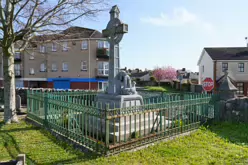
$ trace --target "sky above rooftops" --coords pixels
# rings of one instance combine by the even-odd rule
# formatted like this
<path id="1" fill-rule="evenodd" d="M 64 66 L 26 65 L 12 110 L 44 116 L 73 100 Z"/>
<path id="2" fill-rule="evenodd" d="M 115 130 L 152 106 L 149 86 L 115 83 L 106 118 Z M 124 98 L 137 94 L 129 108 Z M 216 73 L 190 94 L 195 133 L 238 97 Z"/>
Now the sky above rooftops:
<path id="1" fill-rule="evenodd" d="M 120 45 L 121 67 L 134 68 L 145 68 L 152 69 L 156 66 L 171 66 L 177 69 L 184 68 L 194 71 L 198 71 L 197 62 L 203 48 L 206 47 L 241 47 L 246 45 L 245 38 L 248 34 L 248 12 L 247 8 L 248 4 L 248 0 L 231 1 L 233 0 L 210 0 L 206 1 L 192 0 L 188 1 L 182 0 L 173 1 L 169 0 L 155 0 L 157 2 L 144 0 L 114 0 L 111 5 L 118 5 L 121 11 L 120 16 L 121 20 L 129 25 L 129 33 L 124 35 L 123 39 Z M 108 10 L 93 20 L 80 20 L 74 23 L 75 26 L 81 26 L 96 29 L 100 31 L 105 28 L 109 19 L 109 14 Z"/>

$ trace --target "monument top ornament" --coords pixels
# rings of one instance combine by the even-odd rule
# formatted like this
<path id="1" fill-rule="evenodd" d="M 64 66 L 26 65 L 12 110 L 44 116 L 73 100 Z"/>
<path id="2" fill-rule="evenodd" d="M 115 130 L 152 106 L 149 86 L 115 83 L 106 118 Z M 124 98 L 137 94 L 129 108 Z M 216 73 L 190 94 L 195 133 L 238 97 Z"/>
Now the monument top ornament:
<path id="1" fill-rule="evenodd" d="M 104 37 L 108 38 L 109 42 L 114 42 L 115 44 L 119 44 L 119 43 L 122 39 L 123 35 L 128 32 L 128 25 L 121 22 L 119 18 L 120 11 L 118 7 L 116 6 L 117 5 L 113 6 L 110 12 L 110 20 L 108 24 L 107 23 L 107 28 L 103 30 L 103 37 Z"/>

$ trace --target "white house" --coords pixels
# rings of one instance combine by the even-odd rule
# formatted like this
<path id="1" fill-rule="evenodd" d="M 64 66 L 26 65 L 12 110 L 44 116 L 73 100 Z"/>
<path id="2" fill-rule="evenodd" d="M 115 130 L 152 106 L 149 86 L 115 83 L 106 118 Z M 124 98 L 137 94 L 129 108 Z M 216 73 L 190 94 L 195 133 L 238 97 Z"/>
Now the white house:
<path id="1" fill-rule="evenodd" d="M 238 89 L 240 94 L 242 94 L 247 95 L 248 81 L 248 47 L 217 47 L 215 48 L 204 48 L 201 54 L 197 64 L 199 67 L 199 84 L 202 84 L 203 80 L 208 77 L 212 78 L 216 83 L 215 86 L 219 85 L 218 84 L 218 81 L 224 74 L 227 69 L 230 79 L 234 80 L 235 84 Z"/>

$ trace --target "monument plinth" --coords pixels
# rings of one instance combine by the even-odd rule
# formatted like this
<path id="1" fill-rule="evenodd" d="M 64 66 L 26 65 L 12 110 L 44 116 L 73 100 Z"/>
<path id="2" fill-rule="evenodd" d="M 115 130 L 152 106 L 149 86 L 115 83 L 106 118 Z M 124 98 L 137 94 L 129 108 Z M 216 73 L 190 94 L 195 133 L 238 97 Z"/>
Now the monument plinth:
<path id="1" fill-rule="evenodd" d="M 109 62 L 108 87 L 106 93 L 97 95 L 96 100 L 97 102 L 102 103 L 109 104 L 109 108 L 120 108 L 134 106 L 143 105 L 143 97 L 137 94 L 135 86 L 135 82 L 132 82 L 128 74 L 124 71 L 120 71 L 120 61 L 119 48 L 119 44 L 122 39 L 124 34 L 128 32 L 128 25 L 121 22 L 119 18 L 120 11 L 117 6 L 113 6 L 110 12 L 110 20 L 108 24 L 107 23 L 107 28 L 102 31 L 104 37 L 106 37 L 110 45 Z"/>

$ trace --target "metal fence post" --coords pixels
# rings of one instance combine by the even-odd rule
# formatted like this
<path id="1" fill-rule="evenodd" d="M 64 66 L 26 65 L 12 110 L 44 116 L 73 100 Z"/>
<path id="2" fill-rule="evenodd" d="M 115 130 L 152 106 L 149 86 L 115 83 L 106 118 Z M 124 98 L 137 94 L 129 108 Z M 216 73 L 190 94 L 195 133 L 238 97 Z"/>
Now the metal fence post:
<path id="1" fill-rule="evenodd" d="M 108 114 L 109 108 L 109 104 L 106 104 L 105 113 L 105 140 L 106 154 L 108 152 L 109 146 L 109 121 L 108 117 L 109 113 Z"/>
<path id="2" fill-rule="evenodd" d="M 47 126 L 48 122 L 47 120 L 49 119 L 47 119 L 48 115 L 48 98 L 47 93 L 43 93 L 44 105 L 44 113 L 45 117 L 44 115 L 45 120 L 44 121 L 44 125 Z"/>

